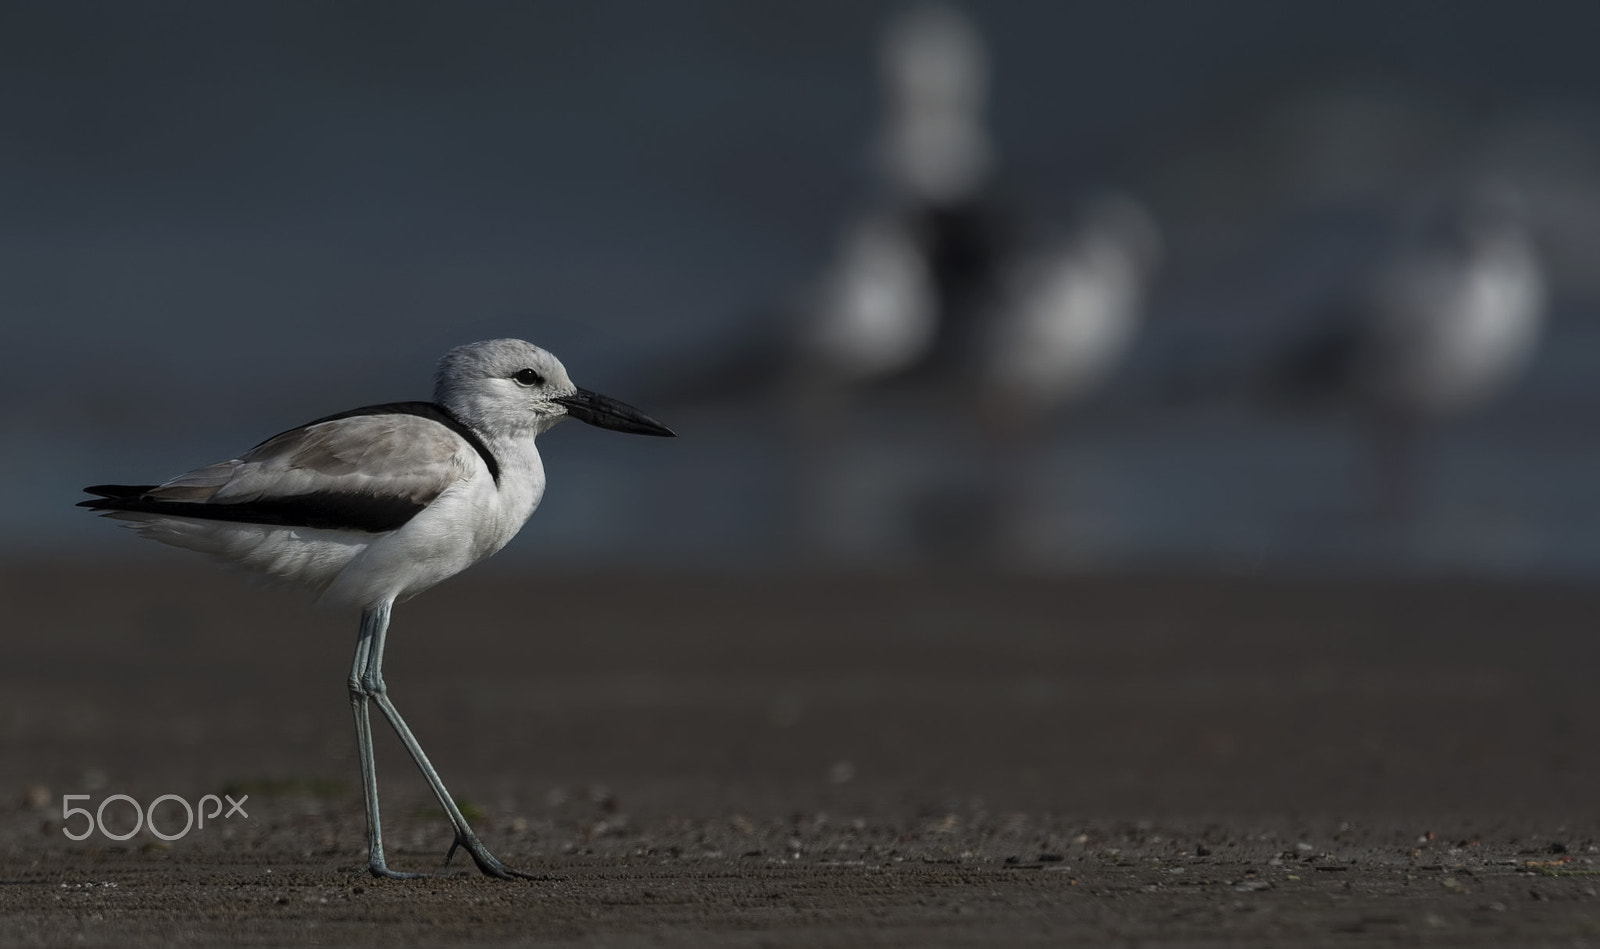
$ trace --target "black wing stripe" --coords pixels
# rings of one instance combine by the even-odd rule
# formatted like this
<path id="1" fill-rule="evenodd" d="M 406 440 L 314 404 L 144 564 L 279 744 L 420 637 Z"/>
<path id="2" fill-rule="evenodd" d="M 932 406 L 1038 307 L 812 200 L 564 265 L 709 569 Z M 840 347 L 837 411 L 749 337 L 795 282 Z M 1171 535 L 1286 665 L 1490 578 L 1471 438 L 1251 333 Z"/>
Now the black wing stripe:
<path id="1" fill-rule="evenodd" d="M 290 496 L 237 503 L 203 503 L 168 501 L 135 494 L 86 500 L 78 503 L 80 507 L 109 512 L 124 511 L 228 522 L 378 533 L 396 530 L 425 508 L 425 504 L 407 499 L 354 493 L 314 492 Z"/>
<path id="2" fill-rule="evenodd" d="M 407 414 L 426 418 L 444 425 L 468 443 L 479 454 L 497 485 L 500 469 L 496 458 L 477 433 L 441 406 L 434 403 L 417 401 L 378 404 L 355 409 L 323 417 L 296 428 L 304 428 L 323 423 L 352 417 L 394 414 Z"/>
<path id="3" fill-rule="evenodd" d="M 101 498 L 109 498 L 116 499 L 137 496 L 155 489 L 156 485 L 113 485 L 109 484 L 90 486 L 83 489 L 86 493 L 97 495 Z M 98 502 L 92 501 L 79 502 L 79 506 L 86 506 Z"/>
<path id="4" fill-rule="evenodd" d="M 105 512 L 125 511 L 229 522 L 379 533 L 399 529 L 427 505 L 407 498 L 384 497 L 366 493 L 315 492 L 236 503 L 207 503 L 171 501 L 147 497 L 154 485 L 95 485 L 84 490 L 101 497 L 79 502 L 77 506 Z M 496 458 L 476 433 L 442 407 L 430 402 L 402 402 L 373 405 L 315 419 L 299 428 L 352 417 L 407 413 L 443 424 L 474 448 L 498 484 L 499 466 Z"/>

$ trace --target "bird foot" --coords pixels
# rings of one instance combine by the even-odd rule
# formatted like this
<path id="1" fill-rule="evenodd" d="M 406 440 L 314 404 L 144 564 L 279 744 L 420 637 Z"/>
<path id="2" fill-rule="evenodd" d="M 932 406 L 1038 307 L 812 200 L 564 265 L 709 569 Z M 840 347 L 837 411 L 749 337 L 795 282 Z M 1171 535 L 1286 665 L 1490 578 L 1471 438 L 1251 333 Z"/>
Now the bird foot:
<path id="1" fill-rule="evenodd" d="M 508 867 L 490 853 L 484 845 L 472 834 L 457 834 L 444 859 L 444 864 L 448 865 L 458 847 L 465 850 L 482 873 L 495 878 L 508 880 L 513 879 L 548 880 L 553 878 L 545 875 L 531 873 Z"/>
<path id="2" fill-rule="evenodd" d="M 420 872 L 410 872 L 393 870 L 389 868 L 382 862 L 373 862 L 368 865 L 368 871 L 374 878 L 404 880 L 417 879 L 429 877 L 448 876 L 456 874 L 436 874 Z"/>

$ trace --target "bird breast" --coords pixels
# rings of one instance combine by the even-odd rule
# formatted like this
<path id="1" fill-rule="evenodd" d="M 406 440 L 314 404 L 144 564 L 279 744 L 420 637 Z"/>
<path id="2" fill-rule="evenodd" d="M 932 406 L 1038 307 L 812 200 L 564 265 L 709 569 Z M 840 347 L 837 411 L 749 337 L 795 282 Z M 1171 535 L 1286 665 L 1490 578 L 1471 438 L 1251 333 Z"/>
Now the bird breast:
<path id="1" fill-rule="evenodd" d="M 325 594 L 324 599 L 367 606 L 389 599 L 401 600 L 414 596 L 499 551 L 515 536 L 541 502 L 546 476 L 531 436 L 517 441 L 485 439 L 500 465 L 498 481 L 481 465 L 468 477 L 453 484 L 430 505 L 401 528 L 374 541 L 344 569 Z"/>

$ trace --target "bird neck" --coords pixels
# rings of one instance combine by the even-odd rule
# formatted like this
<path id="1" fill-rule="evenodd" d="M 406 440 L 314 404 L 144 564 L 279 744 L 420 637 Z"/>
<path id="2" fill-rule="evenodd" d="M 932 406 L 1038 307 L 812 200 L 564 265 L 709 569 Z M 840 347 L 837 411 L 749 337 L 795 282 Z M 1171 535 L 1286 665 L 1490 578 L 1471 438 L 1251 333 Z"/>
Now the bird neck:
<path id="1" fill-rule="evenodd" d="M 540 454 L 535 443 L 535 431 L 515 435 L 505 434 L 484 437 L 500 466 L 500 475 L 494 486 L 499 497 L 499 513 L 504 517 L 508 531 L 501 543 L 509 539 L 538 506 L 544 493 L 546 478 Z"/>

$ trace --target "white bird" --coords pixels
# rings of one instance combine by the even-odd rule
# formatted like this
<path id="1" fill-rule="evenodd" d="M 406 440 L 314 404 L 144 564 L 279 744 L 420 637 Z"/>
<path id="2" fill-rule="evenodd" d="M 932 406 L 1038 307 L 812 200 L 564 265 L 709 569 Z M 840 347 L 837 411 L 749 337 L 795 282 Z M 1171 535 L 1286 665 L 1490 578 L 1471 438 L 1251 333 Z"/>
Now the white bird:
<path id="1" fill-rule="evenodd" d="M 1516 193 L 1504 187 L 1481 186 L 1423 216 L 1399 242 L 1399 251 L 1355 301 L 1340 301 L 1332 325 L 1294 349 L 1275 388 L 1301 400 L 1339 398 L 1351 402 L 1366 419 L 1373 443 L 1379 513 L 1393 517 L 1409 516 L 1415 477 L 1416 444 L 1423 427 L 1492 399 L 1519 376 L 1534 355 L 1543 327 L 1548 290 L 1546 276 Z"/>
<path id="2" fill-rule="evenodd" d="M 1004 416 L 1037 415 L 1078 398 L 1101 385 L 1122 361 L 1139 329 L 1149 284 L 1161 256 L 1161 235 L 1154 218 L 1134 199 L 1115 194 L 1100 194 L 1088 204 L 1073 233 L 1067 239 L 1023 258 L 1007 272 L 1000 301 L 985 326 L 981 373 L 986 391 L 1002 402 Z"/>
<path id="3" fill-rule="evenodd" d="M 975 513 L 986 522 L 983 537 L 995 555 L 1038 564 L 1066 534 L 1051 512 L 1064 494 L 1062 472 L 1049 461 L 1051 423 L 1061 412 L 1103 386 L 1124 361 L 1137 336 L 1162 248 L 1161 230 L 1153 216 L 1131 197 L 1104 191 L 1086 200 L 1067 235 L 1015 256 L 999 271 L 996 291 L 981 310 L 971 346 L 978 392 L 978 420 L 987 444 L 986 496 Z"/>
<path id="4" fill-rule="evenodd" d="M 1536 250 L 1522 220 L 1517 197 L 1511 193 L 1484 188 L 1446 216 L 1427 241 L 1412 250 L 1387 273 L 1377 289 L 1373 318 L 1368 328 L 1375 352 L 1365 380 L 1369 397 L 1395 410 L 1418 416 L 1436 416 L 1461 411 L 1496 395 L 1527 366 L 1539 338 L 1546 295 L 1546 283 Z"/>
<path id="5" fill-rule="evenodd" d="M 356 723 L 368 827 L 368 870 L 376 877 L 409 878 L 423 875 L 390 870 L 384 857 L 368 704 L 373 702 L 397 733 L 449 817 L 455 836 L 445 862 L 461 846 L 485 874 L 503 878 L 531 876 L 503 865 L 479 841 L 388 695 L 381 671 L 392 604 L 421 592 L 493 554 L 512 539 L 539 504 L 547 483 L 535 438 L 566 417 L 633 434 L 672 436 L 672 431 L 623 403 L 576 387 L 556 357 L 526 341 L 503 339 L 466 344 L 447 353 L 437 371 L 434 402 L 389 403 L 342 412 L 278 434 L 237 458 L 193 470 L 159 485 L 100 485 L 85 490 L 100 497 L 79 504 L 119 519 L 153 540 L 198 551 L 282 580 L 308 585 L 325 600 L 359 606 L 363 613 L 348 688 Z"/>
<path id="6" fill-rule="evenodd" d="M 818 286 L 801 332 L 802 361 L 809 370 L 839 384 L 876 380 L 897 373 L 918 361 L 931 347 L 937 327 L 937 298 L 932 276 L 914 236 L 903 222 L 885 214 L 863 219 L 848 233 L 836 260 Z"/>

